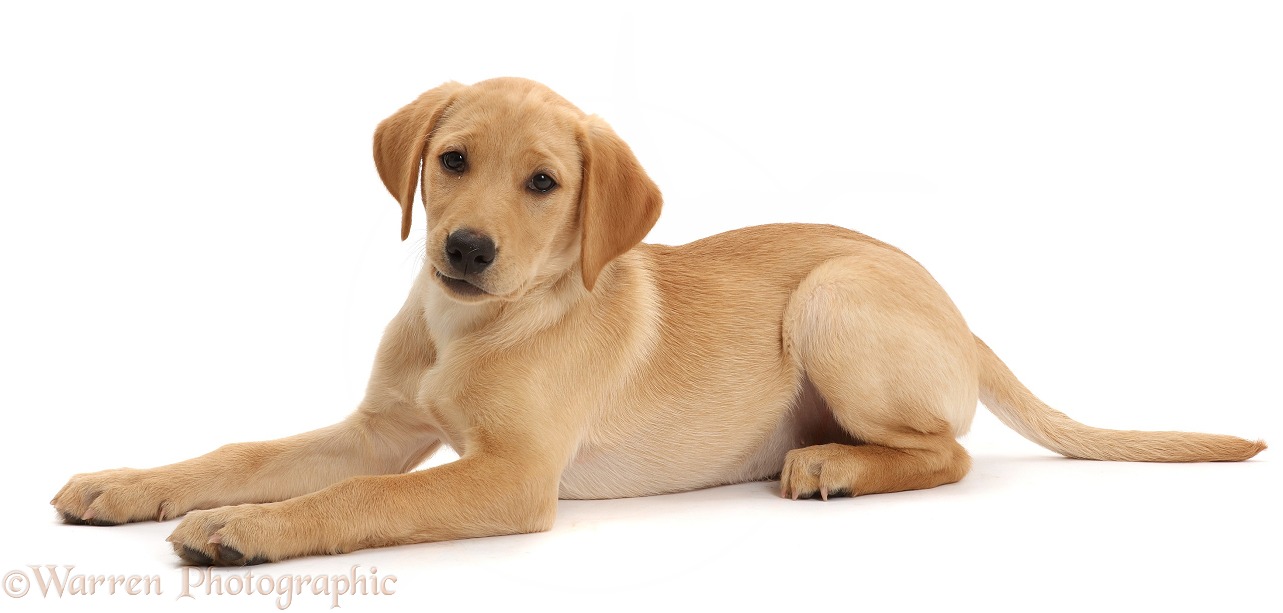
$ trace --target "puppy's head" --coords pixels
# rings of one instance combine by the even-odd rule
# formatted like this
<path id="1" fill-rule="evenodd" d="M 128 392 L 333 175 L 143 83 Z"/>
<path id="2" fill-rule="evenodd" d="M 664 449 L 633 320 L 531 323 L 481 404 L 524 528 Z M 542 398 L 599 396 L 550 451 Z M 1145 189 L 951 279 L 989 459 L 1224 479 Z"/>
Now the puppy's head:
<path id="1" fill-rule="evenodd" d="M 605 265 L 641 241 L 660 215 L 661 195 L 624 142 L 599 118 L 588 116 L 547 88 L 532 81 L 504 77 L 468 86 L 450 82 L 426 93 L 378 125 L 374 138 L 374 157 L 381 179 L 402 208 L 401 239 L 409 236 L 416 184 L 420 184 L 427 217 L 427 262 L 446 294 L 463 303 L 516 298 L 534 286 L 579 270 L 585 287 L 591 290 Z"/>

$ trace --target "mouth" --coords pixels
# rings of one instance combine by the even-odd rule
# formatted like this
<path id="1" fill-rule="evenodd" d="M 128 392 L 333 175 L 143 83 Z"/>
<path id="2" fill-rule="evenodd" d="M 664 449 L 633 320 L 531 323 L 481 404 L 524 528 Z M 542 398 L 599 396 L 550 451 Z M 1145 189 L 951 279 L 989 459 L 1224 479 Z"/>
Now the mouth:
<path id="1" fill-rule="evenodd" d="M 488 295 L 488 292 L 473 284 L 465 280 L 451 277 L 445 275 L 439 270 L 434 269 L 436 278 L 441 281 L 443 285 L 451 291 L 461 296 L 475 296 Z"/>

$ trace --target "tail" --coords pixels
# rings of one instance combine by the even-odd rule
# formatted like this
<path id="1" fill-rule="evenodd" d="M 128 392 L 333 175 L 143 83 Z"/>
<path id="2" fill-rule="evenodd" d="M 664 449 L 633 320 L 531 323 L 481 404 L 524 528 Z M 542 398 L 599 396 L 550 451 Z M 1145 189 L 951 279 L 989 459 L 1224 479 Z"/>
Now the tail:
<path id="1" fill-rule="evenodd" d="M 1164 431 L 1130 431 L 1095 428 L 1077 422 L 1042 402 L 1029 391 L 983 341 L 976 337 L 979 359 L 981 400 L 1002 422 L 1028 439 L 1046 448 L 1071 458 L 1118 461 L 1169 462 L 1242 461 L 1250 458 L 1266 448 L 1264 441 L 1249 441 L 1241 438 L 1225 435 Z"/>

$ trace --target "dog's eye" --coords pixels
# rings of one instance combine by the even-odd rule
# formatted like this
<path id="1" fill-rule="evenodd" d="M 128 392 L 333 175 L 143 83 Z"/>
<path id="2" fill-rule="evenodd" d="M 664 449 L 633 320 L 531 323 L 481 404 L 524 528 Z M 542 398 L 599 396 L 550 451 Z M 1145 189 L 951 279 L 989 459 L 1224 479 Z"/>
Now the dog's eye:
<path id="1" fill-rule="evenodd" d="M 534 191 L 545 193 L 550 191 L 557 186 L 556 182 L 546 174 L 542 173 L 538 173 L 531 178 L 527 185 L 528 188 Z"/>
<path id="2" fill-rule="evenodd" d="M 443 154 L 440 159 L 443 166 L 447 169 L 454 172 L 462 172 L 466 166 L 466 160 L 462 153 L 455 151 L 450 151 Z"/>

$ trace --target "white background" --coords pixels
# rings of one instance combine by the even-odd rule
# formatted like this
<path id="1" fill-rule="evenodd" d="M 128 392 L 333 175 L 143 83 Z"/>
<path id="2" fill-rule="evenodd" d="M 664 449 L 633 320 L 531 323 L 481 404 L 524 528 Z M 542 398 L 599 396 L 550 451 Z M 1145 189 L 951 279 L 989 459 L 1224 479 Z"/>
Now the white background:
<path id="1" fill-rule="evenodd" d="M 161 575 L 166 595 L 0 599 L 4 611 L 173 608 L 181 577 L 165 538 L 175 522 L 108 528 L 59 526 L 47 501 L 72 473 L 122 466 L 153 466 L 204 453 L 226 442 L 273 438 L 335 422 L 358 403 L 381 328 L 397 310 L 421 260 L 422 241 L 397 242 L 399 212 L 374 173 L 369 142 L 375 124 L 428 87 L 510 74 L 538 79 L 616 126 L 665 193 L 665 212 L 649 241 L 676 244 L 729 228 L 774 221 L 815 221 L 852 227 L 897 245 L 928 266 L 981 335 L 1040 397 L 1085 422 L 1101 426 L 1227 432 L 1283 444 L 1278 386 L 1283 371 L 1278 210 L 1283 201 L 1283 18 L 1273 2 L 873 3 L 635 6 L 418 2 L 413 4 L 95 3 L 6 3 L 0 13 L 0 449 L 4 474 L 0 572 L 38 564 L 76 564 L 76 573 Z M 584 610 L 821 607 L 867 610 L 1218 610 L 1280 607 L 1280 476 L 1275 449 L 1244 465 L 1130 465 L 1065 460 L 1022 440 L 982 410 L 965 441 L 976 467 L 962 483 L 929 491 L 822 502 L 780 500 L 765 482 L 641 500 L 564 503 L 550 533 L 357 552 L 257 568 L 276 575 L 344 573 L 355 563 L 398 577 L 396 596 L 346 598 L 342 609 L 484 610 L 551 603 Z M 181 610 L 275 610 L 269 597 L 199 595 Z M 305 593 L 290 610 L 326 610 L 329 600 Z"/>

